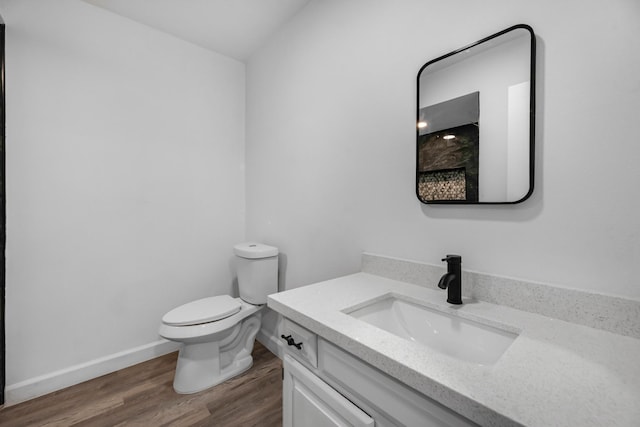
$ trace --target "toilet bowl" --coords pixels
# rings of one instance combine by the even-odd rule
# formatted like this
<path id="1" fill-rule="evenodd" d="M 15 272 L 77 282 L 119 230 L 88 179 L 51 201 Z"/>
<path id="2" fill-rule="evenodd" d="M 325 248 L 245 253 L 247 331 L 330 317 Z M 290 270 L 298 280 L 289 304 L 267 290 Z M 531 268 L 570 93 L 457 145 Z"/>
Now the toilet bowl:
<path id="1" fill-rule="evenodd" d="M 268 295 L 277 292 L 277 248 L 255 243 L 245 243 L 233 247 L 238 260 L 238 282 L 241 298 L 233 298 L 227 294 L 200 299 L 175 308 L 164 315 L 159 330 L 159 335 L 166 339 L 181 343 L 173 385 L 176 392 L 183 394 L 195 393 L 214 386 L 243 372 L 250 368 L 253 360 L 251 354 L 257 333 L 261 324 L 261 311 Z"/>

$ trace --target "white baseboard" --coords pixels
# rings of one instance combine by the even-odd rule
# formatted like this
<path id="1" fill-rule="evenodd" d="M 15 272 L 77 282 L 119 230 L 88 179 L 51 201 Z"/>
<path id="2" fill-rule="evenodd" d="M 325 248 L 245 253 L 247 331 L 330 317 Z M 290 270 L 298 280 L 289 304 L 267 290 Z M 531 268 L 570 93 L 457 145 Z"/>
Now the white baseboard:
<path id="1" fill-rule="evenodd" d="M 179 343 L 164 340 L 160 340 L 149 344 L 127 350 L 57 371 L 7 386 L 5 390 L 5 406 L 10 406 L 101 376 L 163 355 L 179 349 Z"/>

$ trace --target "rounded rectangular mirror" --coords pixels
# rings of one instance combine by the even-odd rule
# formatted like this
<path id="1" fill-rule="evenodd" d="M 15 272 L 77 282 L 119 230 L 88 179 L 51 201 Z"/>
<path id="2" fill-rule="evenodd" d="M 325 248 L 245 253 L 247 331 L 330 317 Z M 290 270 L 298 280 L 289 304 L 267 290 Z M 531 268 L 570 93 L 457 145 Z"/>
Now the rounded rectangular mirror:
<path id="1" fill-rule="evenodd" d="M 523 202 L 533 192 L 534 166 L 535 82 L 535 35 L 531 27 L 522 24 L 514 26 L 426 63 L 418 73 L 416 194 L 422 203 L 486 204 Z"/>

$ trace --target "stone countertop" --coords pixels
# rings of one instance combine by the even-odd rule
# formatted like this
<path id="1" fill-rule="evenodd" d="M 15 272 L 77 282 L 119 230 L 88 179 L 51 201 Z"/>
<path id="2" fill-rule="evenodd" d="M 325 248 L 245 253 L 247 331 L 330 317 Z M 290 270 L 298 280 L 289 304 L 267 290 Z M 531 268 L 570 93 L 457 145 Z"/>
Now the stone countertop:
<path id="1" fill-rule="evenodd" d="M 465 299 L 462 307 L 446 304 L 446 291 L 436 291 L 419 286 L 364 273 L 350 275 L 271 295 L 268 300 L 269 307 L 407 385 L 483 426 L 523 425 L 528 426 L 635 426 L 640 426 L 640 340 L 498 305 Z M 390 293 L 473 320 L 520 331 L 519 336 L 494 365 L 486 366 L 458 360 L 432 350 L 421 344 L 406 340 L 350 316 L 341 311 L 373 299 L 380 299 Z"/>

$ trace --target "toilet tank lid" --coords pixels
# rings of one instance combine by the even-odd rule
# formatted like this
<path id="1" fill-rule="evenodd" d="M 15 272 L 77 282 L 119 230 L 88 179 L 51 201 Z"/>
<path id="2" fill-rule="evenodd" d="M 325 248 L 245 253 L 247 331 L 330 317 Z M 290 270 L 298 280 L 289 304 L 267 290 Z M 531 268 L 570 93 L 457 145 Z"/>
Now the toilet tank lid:
<path id="1" fill-rule="evenodd" d="M 201 299 L 182 305 L 170 311 L 164 315 L 162 319 L 163 323 L 173 326 L 182 326 L 193 325 L 211 322 L 228 317 L 240 311 L 241 307 L 241 303 L 227 294 L 218 296 Z"/>
<path id="2" fill-rule="evenodd" d="M 242 258 L 255 259 L 271 257 L 278 255 L 278 248 L 259 243 L 249 242 L 245 243 L 238 244 L 234 246 L 234 253 Z"/>

